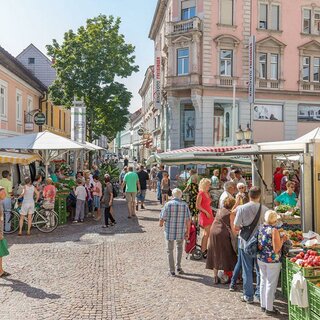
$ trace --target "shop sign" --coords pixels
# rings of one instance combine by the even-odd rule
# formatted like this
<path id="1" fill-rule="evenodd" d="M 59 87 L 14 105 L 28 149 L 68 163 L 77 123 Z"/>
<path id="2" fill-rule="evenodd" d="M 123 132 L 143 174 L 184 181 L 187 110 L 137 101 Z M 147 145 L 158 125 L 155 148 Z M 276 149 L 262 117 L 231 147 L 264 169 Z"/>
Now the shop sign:
<path id="1" fill-rule="evenodd" d="M 34 114 L 34 122 L 36 125 L 41 126 L 45 124 L 46 122 L 46 118 L 45 114 L 41 112 L 38 112 Z"/>
<path id="2" fill-rule="evenodd" d="M 161 107 L 161 51 L 159 47 L 161 45 L 158 43 L 157 45 L 155 57 L 154 76 L 154 106 L 156 109 L 160 109 Z"/>
<path id="3" fill-rule="evenodd" d="M 249 74 L 248 93 L 248 101 L 250 104 L 254 103 L 255 97 L 255 36 L 251 36 L 249 39 Z"/>
<path id="4" fill-rule="evenodd" d="M 137 131 L 137 132 L 139 136 L 143 136 L 144 132 L 144 129 L 143 128 L 139 128 Z"/>
<path id="5" fill-rule="evenodd" d="M 27 131 L 33 131 L 34 129 L 34 123 L 32 122 L 25 122 L 24 125 L 24 130 Z"/>

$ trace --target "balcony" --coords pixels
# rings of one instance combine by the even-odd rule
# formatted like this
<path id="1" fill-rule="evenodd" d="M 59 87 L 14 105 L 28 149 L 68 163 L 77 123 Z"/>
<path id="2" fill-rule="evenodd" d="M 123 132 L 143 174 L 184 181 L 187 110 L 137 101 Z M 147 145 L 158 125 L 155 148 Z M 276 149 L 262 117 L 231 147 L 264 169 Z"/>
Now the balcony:
<path id="1" fill-rule="evenodd" d="M 257 82 L 257 86 L 259 89 L 263 89 L 278 90 L 281 88 L 281 84 L 283 80 L 273 80 L 263 79 L 259 79 Z"/>
<path id="2" fill-rule="evenodd" d="M 299 90 L 302 91 L 319 92 L 320 90 L 320 84 L 319 82 L 315 82 L 299 81 Z"/>
<path id="3" fill-rule="evenodd" d="M 189 88 L 190 86 L 199 85 L 201 84 L 201 78 L 200 74 L 195 73 L 191 73 L 193 74 L 190 74 L 182 76 L 170 76 L 166 77 L 166 89 L 171 88 L 169 89 L 175 88 L 179 89 L 184 88 Z"/>
<path id="4" fill-rule="evenodd" d="M 232 87 L 234 83 L 238 78 L 239 77 L 223 76 L 217 76 L 215 77 L 217 80 L 217 85 L 221 87 Z"/>
<path id="5" fill-rule="evenodd" d="M 176 22 L 170 22 L 169 25 L 169 34 L 173 35 L 182 34 L 188 32 L 201 31 L 201 21 L 198 17 L 194 17 L 194 18 L 186 20 L 184 20 Z"/>

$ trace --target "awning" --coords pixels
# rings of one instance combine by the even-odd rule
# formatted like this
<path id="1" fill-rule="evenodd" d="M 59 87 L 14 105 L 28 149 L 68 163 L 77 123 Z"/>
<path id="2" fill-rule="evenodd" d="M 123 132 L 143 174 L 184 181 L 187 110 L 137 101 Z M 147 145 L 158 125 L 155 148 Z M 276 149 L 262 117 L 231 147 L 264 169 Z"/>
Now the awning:
<path id="1" fill-rule="evenodd" d="M 0 151 L 0 163 L 3 164 L 9 163 L 12 164 L 20 164 L 27 165 L 35 161 L 40 160 L 40 156 L 36 154 L 17 153 L 13 152 L 8 152 Z"/>

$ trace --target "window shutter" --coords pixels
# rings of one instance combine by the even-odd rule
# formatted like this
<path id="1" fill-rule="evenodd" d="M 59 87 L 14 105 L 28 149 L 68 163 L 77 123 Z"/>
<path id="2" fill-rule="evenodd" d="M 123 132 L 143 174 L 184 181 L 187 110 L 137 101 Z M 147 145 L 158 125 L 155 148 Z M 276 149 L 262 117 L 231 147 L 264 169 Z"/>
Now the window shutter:
<path id="1" fill-rule="evenodd" d="M 186 9 L 188 8 L 195 7 L 196 5 L 196 0 L 185 0 L 187 1 L 182 1 L 181 6 L 182 9 Z"/>
<path id="2" fill-rule="evenodd" d="M 221 24 L 233 25 L 233 0 L 221 0 L 220 5 L 221 3 L 220 14 L 221 20 Z"/>

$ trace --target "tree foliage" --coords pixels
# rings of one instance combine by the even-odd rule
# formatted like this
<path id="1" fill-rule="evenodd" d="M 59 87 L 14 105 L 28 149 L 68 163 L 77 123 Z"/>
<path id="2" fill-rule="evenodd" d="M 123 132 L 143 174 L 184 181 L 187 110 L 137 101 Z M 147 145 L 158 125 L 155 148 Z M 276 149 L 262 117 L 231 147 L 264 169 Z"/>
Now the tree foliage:
<path id="1" fill-rule="evenodd" d="M 123 35 L 119 31 L 121 20 L 112 16 L 100 15 L 92 19 L 88 19 L 85 26 L 81 26 L 76 33 L 71 30 L 65 33 L 63 43 L 59 44 L 54 38 L 52 45 L 47 46 L 48 54 L 54 61 L 53 65 L 57 73 L 57 78 L 50 88 L 50 97 L 54 103 L 71 107 L 74 97 L 83 98 L 87 108 L 87 138 L 91 141 L 103 134 L 109 138 L 115 137 L 116 133 L 124 128 L 128 120 L 128 109 L 132 95 L 123 84 L 115 80 L 128 77 L 134 72 L 138 72 L 138 67 L 135 63 L 134 46 L 126 43 Z"/>

